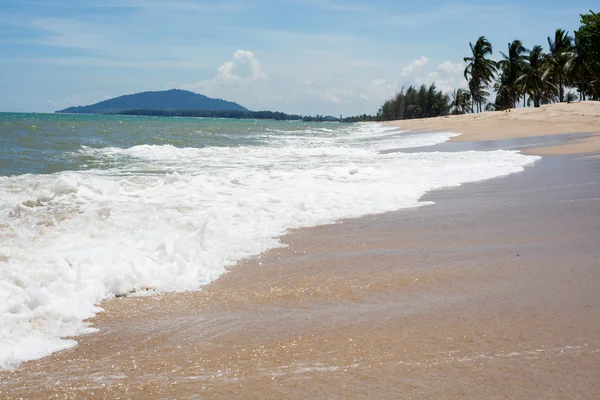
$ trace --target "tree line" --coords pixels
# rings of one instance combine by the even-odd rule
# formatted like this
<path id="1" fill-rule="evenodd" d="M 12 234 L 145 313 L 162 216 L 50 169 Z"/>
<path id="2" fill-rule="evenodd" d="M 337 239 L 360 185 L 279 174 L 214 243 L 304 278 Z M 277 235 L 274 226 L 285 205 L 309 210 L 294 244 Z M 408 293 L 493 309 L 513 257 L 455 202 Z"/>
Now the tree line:
<path id="1" fill-rule="evenodd" d="M 357 122 L 348 120 L 354 117 L 341 119 L 331 116 L 318 115 L 312 116 L 308 115 L 288 114 L 282 112 L 270 111 L 254 111 L 232 110 L 165 110 L 143 109 L 135 109 L 131 110 L 127 110 L 116 113 L 118 115 L 147 116 L 174 117 L 192 117 L 215 118 L 252 119 L 258 119 L 287 121 L 322 122 Z"/>
<path id="2" fill-rule="evenodd" d="M 555 102 L 571 102 L 577 100 L 600 100 L 600 14 L 590 10 L 590 14 L 581 14 L 581 26 L 572 36 L 563 29 L 557 29 L 552 36 L 547 38 L 549 52 L 545 53 L 541 45 L 535 45 L 528 50 L 520 40 L 515 40 L 509 43 L 505 52 L 500 51 L 501 61 L 495 61 L 489 58 L 493 53 L 493 46 L 483 35 L 474 44 L 469 42 L 471 54 L 463 60 L 468 64 L 463 72 L 468 84 L 468 90 L 456 89 L 452 95 L 452 113 L 461 113 L 488 110 L 503 110 L 516 107 L 521 98 L 524 106 L 533 105 L 534 107 Z M 492 104 L 487 101 L 490 87 L 496 92 L 496 99 Z M 578 93 L 567 90 L 575 89 Z"/>
<path id="3" fill-rule="evenodd" d="M 528 50 L 520 40 L 515 40 L 509 43 L 505 52 L 499 51 L 502 59 L 497 62 L 489 57 L 493 54 L 493 46 L 483 35 L 474 44 L 469 42 L 471 54 L 463 59 L 466 64 L 464 76 L 468 84 L 468 89 L 457 88 L 449 96 L 435 90 L 435 86 L 403 89 L 392 98 L 384 103 L 376 116 L 351 117 L 357 120 L 382 120 L 423 118 L 454 114 L 508 109 L 516 107 L 521 98 L 524 105 L 537 107 L 555 102 L 570 102 L 578 100 L 600 100 L 600 14 L 590 10 L 590 14 L 581 14 L 581 27 L 571 36 L 564 29 L 558 29 L 547 39 L 549 51 L 545 53 L 541 45 L 536 45 Z M 495 91 L 496 95 L 494 102 L 487 102 L 491 90 Z M 574 88 L 577 93 L 569 90 Z"/>
<path id="4" fill-rule="evenodd" d="M 381 107 L 377 115 L 377 119 L 382 120 L 412 119 L 417 118 L 426 118 L 449 114 L 449 96 L 436 89 L 435 83 L 428 86 L 422 85 L 418 88 L 410 86 L 406 89 L 402 88 L 392 99 L 386 101 Z"/>
<path id="5" fill-rule="evenodd" d="M 289 120 L 301 120 L 306 117 L 300 115 L 292 114 L 288 114 L 280 112 L 268 111 L 253 111 L 231 110 L 164 110 L 142 109 L 135 109 L 133 110 L 128 110 L 117 113 L 120 115 L 156 116 L 167 117 L 192 117 L 215 118 L 253 119 Z"/>

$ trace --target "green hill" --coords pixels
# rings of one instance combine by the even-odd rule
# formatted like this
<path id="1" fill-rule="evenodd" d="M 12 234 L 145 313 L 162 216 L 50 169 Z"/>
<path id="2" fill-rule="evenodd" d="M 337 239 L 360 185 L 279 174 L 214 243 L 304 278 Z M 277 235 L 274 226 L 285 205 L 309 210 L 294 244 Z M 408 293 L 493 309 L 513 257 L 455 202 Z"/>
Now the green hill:
<path id="1" fill-rule="evenodd" d="M 236 103 L 223 100 L 210 98 L 206 96 L 188 91 L 176 89 L 164 91 L 152 91 L 120 96 L 90 105 L 84 106 L 71 107 L 55 112 L 60 113 L 112 114 L 130 110 L 162 110 L 166 111 L 173 110 L 194 110 L 217 111 L 248 111 L 247 109 Z"/>

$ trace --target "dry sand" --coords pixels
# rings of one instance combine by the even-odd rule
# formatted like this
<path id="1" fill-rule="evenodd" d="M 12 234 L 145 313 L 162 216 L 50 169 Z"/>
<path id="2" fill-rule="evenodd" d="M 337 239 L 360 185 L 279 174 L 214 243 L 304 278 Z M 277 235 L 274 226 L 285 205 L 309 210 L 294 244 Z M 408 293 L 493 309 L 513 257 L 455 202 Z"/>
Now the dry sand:
<path id="1" fill-rule="evenodd" d="M 507 111 L 488 112 L 435 118 L 388 122 L 387 124 L 409 130 L 432 130 L 457 132 L 463 134 L 452 140 L 459 141 L 483 141 L 563 134 L 581 133 L 590 134 L 580 140 L 563 145 L 558 145 L 527 151 L 536 154 L 569 154 L 592 153 L 600 152 L 600 102 L 587 101 L 578 103 L 562 103 L 543 106 L 539 108 L 520 108 Z"/>
<path id="2" fill-rule="evenodd" d="M 600 160 L 563 155 L 546 157 L 520 174 L 431 193 L 424 200 L 435 200 L 435 205 L 295 231 L 283 238 L 289 248 L 271 250 L 259 258 L 248 260 L 200 292 L 145 298 L 121 298 L 104 302 L 105 311 L 93 321 L 101 332 L 78 338 L 79 346 L 24 365 L 16 371 L 0 373 L 0 398 L 142 398 L 255 399 L 413 399 L 600 398 Z M 575 131 L 592 132 L 597 126 L 583 124 Z M 451 143 L 434 148 L 442 150 L 470 144 Z M 538 125 L 530 134 L 538 135 L 547 128 Z M 552 137 L 534 143 L 556 143 Z M 511 143 L 519 148 L 525 139 Z M 422 129 L 447 129 L 432 126 Z"/>

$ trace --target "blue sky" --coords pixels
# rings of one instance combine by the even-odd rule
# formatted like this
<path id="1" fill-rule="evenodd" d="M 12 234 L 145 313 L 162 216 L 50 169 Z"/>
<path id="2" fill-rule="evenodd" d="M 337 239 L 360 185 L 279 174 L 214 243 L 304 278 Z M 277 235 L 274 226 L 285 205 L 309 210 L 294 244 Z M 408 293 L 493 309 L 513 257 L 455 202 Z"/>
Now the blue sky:
<path id="1" fill-rule="evenodd" d="M 482 1 L 302 0 L 207 1 L 197 0 L 0 0 L 0 111 L 25 111 L 48 112 L 74 105 L 85 105 L 124 94 L 142 91 L 181 88 L 237 102 L 253 110 L 269 109 L 291 113 L 346 115 L 376 113 L 380 105 L 403 85 L 435 82 L 444 90 L 465 86 L 463 57 L 469 54 L 469 42 L 484 34 L 494 45 L 494 58 L 514 39 L 520 39 L 529 48 L 536 44 L 547 45 L 546 39 L 557 27 L 572 31 L 579 27 L 579 14 L 590 10 L 599 11 L 597 1 L 516 1 L 486 2 Z"/>

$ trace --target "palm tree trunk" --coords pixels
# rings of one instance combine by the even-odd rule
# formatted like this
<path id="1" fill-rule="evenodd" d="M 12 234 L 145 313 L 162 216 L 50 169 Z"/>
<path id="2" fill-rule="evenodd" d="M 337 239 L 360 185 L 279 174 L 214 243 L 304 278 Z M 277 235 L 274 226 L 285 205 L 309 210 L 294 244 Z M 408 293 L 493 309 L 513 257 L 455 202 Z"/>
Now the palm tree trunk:
<path id="1" fill-rule="evenodd" d="M 564 90 L 563 85 L 561 80 L 559 83 L 559 102 L 563 102 L 564 100 Z"/>

